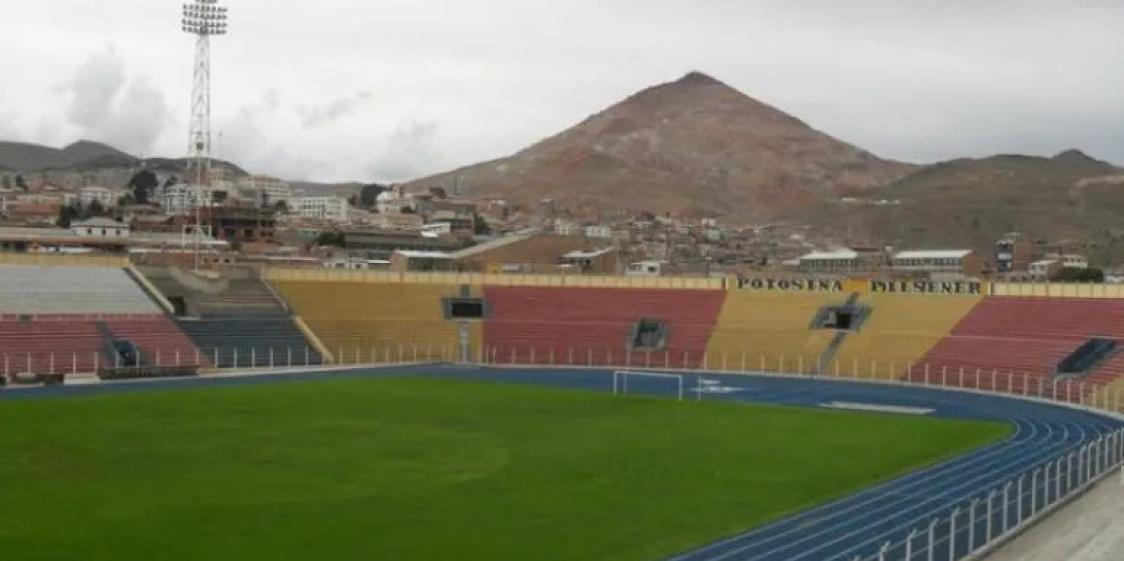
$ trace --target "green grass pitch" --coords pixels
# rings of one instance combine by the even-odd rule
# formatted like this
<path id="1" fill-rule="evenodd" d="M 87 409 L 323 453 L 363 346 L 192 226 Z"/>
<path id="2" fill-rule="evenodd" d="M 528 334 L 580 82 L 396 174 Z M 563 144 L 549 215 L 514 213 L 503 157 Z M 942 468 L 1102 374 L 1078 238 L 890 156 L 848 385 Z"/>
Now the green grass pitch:
<path id="1" fill-rule="evenodd" d="M 416 378 L 369 378 L 124 393 L 74 398 L 0 401 L 0 558 L 16 560 L 338 560 L 342 561 L 495 560 L 650 561 L 693 547 L 1001 438 L 1010 432 L 1006 425 L 713 402 L 698 403 L 517 385 Z"/>

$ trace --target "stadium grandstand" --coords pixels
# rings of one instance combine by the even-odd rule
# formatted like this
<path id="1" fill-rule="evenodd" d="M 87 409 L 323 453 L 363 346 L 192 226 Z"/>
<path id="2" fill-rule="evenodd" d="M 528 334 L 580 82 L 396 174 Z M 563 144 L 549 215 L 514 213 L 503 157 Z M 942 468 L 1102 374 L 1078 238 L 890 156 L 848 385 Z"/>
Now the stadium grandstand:
<path id="1" fill-rule="evenodd" d="M 202 274 L 176 267 L 143 266 L 137 268 L 142 277 L 140 281 L 148 286 L 174 315 L 177 324 L 207 356 L 215 366 L 222 368 L 266 367 L 278 365 L 318 365 L 323 361 L 316 345 L 307 341 L 296 320 L 289 316 L 288 308 L 260 277 L 257 270 L 244 267 L 231 267 L 218 272 Z"/>
<path id="2" fill-rule="evenodd" d="M 693 368 L 703 363 L 707 343 L 725 296 L 724 291 L 704 289 L 699 290 L 580 288 L 558 287 L 485 287 L 484 292 L 488 313 L 484 326 L 485 348 L 489 362 L 505 361 L 532 364 L 569 364 Z"/>
<path id="3" fill-rule="evenodd" d="M 47 266 L 10 264 L 0 265 L 0 347 L 3 351 L 4 367 L 9 376 L 32 375 L 88 374 L 115 369 L 160 369 L 165 374 L 172 374 L 175 367 L 202 363 L 195 346 L 162 311 L 154 301 L 134 280 L 135 272 L 128 267 L 100 267 L 103 262 L 95 261 L 93 266 Z"/>
<path id="4" fill-rule="evenodd" d="M 1008 438 L 933 465 L 950 451 L 893 469 L 913 472 L 875 487 L 853 489 L 839 502 L 808 501 L 812 509 L 794 514 L 791 504 L 776 523 L 680 554 L 683 561 L 816 558 L 905 561 L 923 536 L 938 558 L 961 560 L 996 540 L 962 532 L 975 518 L 962 509 L 1007 492 L 1020 481 L 1035 494 L 1012 507 L 1016 520 L 991 520 L 1014 533 L 1037 520 L 1038 508 L 1056 507 L 1081 494 L 1124 460 L 1124 347 L 1124 290 L 968 282 L 935 283 L 854 279 L 786 278 L 782 279 L 630 277 L 429 272 L 425 273 L 234 267 L 197 271 L 167 266 L 134 266 L 125 260 L 87 257 L 31 258 L 0 255 L 0 350 L 5 396 L 57 383 L 109 391 L 117 385 L 97 385 L 99 379 L 186 377 L 193 380 L 145 384 L 159 389 L 282 380 L 334 379 L 345 385 L 365 376 L 418 377 L 423 401 L 455 398 L 463 391 L 483 398 L 491 388 L 446 389 L 434 380 L 519 382 L 697 399 L 727 399 L 834 411 L 859 410 L 850 420 L 935 417 L 993 421 L 1016 432 Z M 828 433 L 816 446 L 863 443 L 882 424 L 872 423 L 851 439 Z M 309 425 L 318 443 L 335 431 L 301 417 L 288 431 Z M 389 385 L 369 395 L 358 392 L 390 409 L 398 395 Z M 294 385 L 275 390 L 280 399 L 305 400 L 305 389 Z M 219 417 L 244 410 L 219 403 L 208 414 Z M 788 540 L 790 523 L 817 540 Z M 558 397 L 585 413 L 584 396 Z M 774 447 L 794 434 L 763 434 Z M 318 401 L 333 410 L 348 394 Z M 249 389 L 223 398 L 258 400 Z M 611 426 L 620 427 L 622 409 L 611 408 Z M 550 411 L 520 402 L 519 413 Z M 352 412 L 379 409 L 352 401 Z M 922 501 L 901 500 L 901 493 L 926 496 Z M 286 407 L 245 409 L 295 411 L 293 401 Z M 451 417 L 437 410 L 439 427 Z M 447 439 L 444 429 L 423 433 Z"/>

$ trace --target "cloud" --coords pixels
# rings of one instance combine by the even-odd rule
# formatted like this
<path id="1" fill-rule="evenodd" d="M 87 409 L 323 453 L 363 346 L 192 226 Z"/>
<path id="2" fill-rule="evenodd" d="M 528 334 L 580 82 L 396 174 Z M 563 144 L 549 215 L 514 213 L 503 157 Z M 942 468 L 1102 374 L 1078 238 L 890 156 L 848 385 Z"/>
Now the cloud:
<path id="1" fill-rule="evenodd" d="M 314 128 L 332 124 L 344 118 L 352 115 L 373 96 L 369 91 L 358 91 L 354 95 L 334 100 L 324 105 L 301 106 L 298 110 L 303 128 Z"/>
<path id="2" fill-rule="evenodd" d="M 369 167 L 369 175 L 384 181 L 403 181 L 416 178 L 435 171 L 436 167 L 440 165 L 440 152 L 438 148 L 438 125 L 434 122 L 429 121 L 407 120 L 399 123 L 386 140 L 384 149 L 374 160 Z"/>
<path id="3" fill-rule="evenodd" d="M 130 80 L 126 72 L 124 60 L 113 46 L 109 46 L 87 59 L 78 69 L 63 89 L 69 99 L 66 109 L 67 122 L 78 129 L 83 137 L 108 143 L 126 150 L 142 154 L 148 153 L 172 121 L 164 93 L 152 85 L 149 79 L 143 76 Z"/>

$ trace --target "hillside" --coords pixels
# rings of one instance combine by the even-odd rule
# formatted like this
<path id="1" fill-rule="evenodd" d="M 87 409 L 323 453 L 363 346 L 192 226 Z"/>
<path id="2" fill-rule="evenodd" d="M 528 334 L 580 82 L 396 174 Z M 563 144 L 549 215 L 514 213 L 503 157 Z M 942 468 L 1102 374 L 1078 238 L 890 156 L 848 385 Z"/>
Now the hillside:
<path id="1" fill-rule="evenodd" d="M 673 82 L 644 90 L 575 126 L 514 155 L 412 182 L 411 187 L 441 186 L 451 191 L 458 180 L 462 190 L 476 197 L 498 197 L 531 206 L 546 198 L 581 215 L 628 213 L 640 210 L 689 216 L 727 216 L 737 219 L 769 219 L 832 199 L 840 194 L 866 191 L 898 179 L 912 170 L 912 166 L 883 159 L 815 130 L 798 119 L 751 98 L 714 78 L 695 72 Z"/>
<path id="2" fill-rule="evenodd" d="M 61 149 L 39 145 L 25 143 L 0 141 L 0 167 L 13 170 L 34 171 L 85 166 L 99 162 L 99 167 L 111 163 L 115 165 L 133 165 L 138 160 L 130 155 L 104 144 L 83 140 L 69 145 Z"/>
<path id="3" fill-rule="evenodd" d="M 162 175 L 182 176 L 187 172 L 189 160 L 182 158 L 151 158 L 143 160 L 104 144 L 92 141 L 82 140 L 69 145 L 62 149 L 27 143 L 0 141 L 0 169 L 8 173 L 19 173 L 30 179 L 42 179 L 62 184 L 92 184 L 124 186 L 141 165 Z M 213 165 L 229 167 L 237 176 L 246 175 L 246 171 L 232 163 L 216 159 Z"/>
<path id="4" fill-rule="evenodd" d="M 813 224 L 820 234 L 838 234 L 851 231 L 852 241 L 908 247 L 970 247 L 990 253 L 997 238 L 1010 231 L 1020 231 L 1049 243 L 1070 243 L 1100 263 L 1117 264 L 1124 259 L 1124 170 L 1072 149 L 1051 158 L 1007 155 L 978 159 L 959 159 L 927 166 L 891 184 L 864 195 L 869 200 L 898 201 L 898 204 L 847 204 L 836 201 L 800 214 L 799 220 Z"/>

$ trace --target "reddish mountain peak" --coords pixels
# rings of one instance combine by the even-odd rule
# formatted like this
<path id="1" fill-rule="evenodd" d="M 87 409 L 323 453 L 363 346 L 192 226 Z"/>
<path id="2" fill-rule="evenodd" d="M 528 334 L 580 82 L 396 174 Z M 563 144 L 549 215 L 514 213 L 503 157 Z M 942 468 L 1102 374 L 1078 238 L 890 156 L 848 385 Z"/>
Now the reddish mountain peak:
<path id="1" fill-rule="evenodd" d="M 674 83 L 682 85 L 717 85 L 726 86 L 726 84 L 711 76 L 698 71 L 691 71 Z"/>

